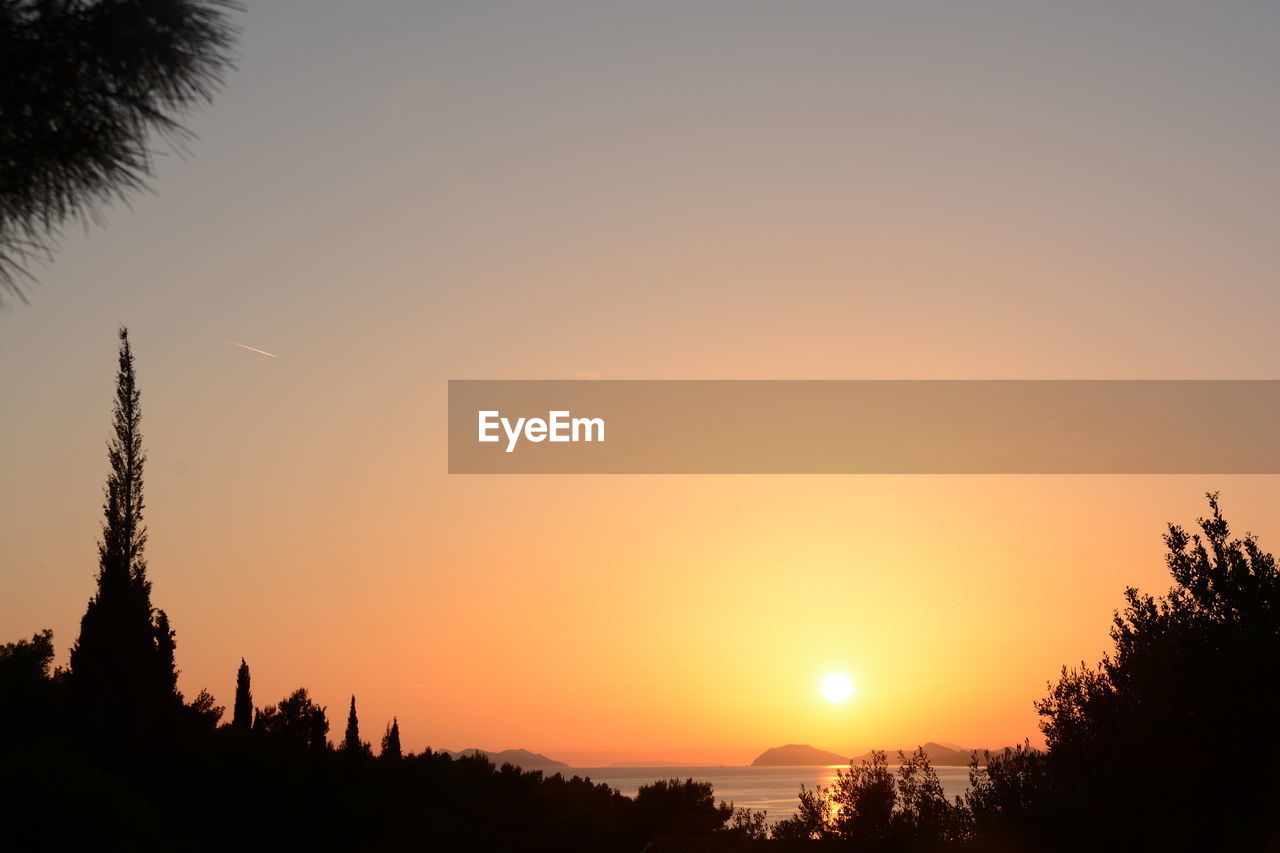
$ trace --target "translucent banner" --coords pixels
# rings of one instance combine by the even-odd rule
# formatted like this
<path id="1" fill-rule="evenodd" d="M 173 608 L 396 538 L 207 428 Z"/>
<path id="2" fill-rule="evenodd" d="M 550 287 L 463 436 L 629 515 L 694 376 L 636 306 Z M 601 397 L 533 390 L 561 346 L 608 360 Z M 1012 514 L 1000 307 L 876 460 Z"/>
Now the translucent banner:
<path id="1" fill-rule="evenodd" d="M 460 474 L 1280 474 L 1280 451 L 1274 438 L 1280 412 L 1279 380 L 922 380 L 777 381 L 735 380 L 450 380 L 449 385 L 449 471 Z"/>

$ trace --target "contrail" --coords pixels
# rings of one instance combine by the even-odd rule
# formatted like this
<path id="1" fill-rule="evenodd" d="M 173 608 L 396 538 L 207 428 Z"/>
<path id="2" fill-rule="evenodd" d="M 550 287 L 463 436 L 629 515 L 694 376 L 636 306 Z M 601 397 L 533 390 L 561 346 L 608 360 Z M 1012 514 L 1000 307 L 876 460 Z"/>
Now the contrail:
<path id="1" fill-rule="evenodd" d="M 273 358 L 278 358 L 279 356 L 264 350 L 237 342 L 229 340 L 226 340 L 225 342 L 249 351 Z"/>

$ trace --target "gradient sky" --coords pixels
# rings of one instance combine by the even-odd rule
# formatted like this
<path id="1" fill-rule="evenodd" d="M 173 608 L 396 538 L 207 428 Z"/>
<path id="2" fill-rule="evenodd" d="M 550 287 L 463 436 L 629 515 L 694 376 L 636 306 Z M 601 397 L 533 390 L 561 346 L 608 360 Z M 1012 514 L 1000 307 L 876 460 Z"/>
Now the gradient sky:
<path id="1" fill-rule="evenodd" d="M 1037 735 L 1033 703 L 1062 664 L 1097 658 L 1125 584 L 1163 590 L 1162 524 L 1195 521 L 1206 489 L 1222 489 L 1228 518 L 1280 548 L 1280 484 L 1275 477 L 447 477 L 444 403 L 448 378 L 1277 378 L 1280 247 L 1279 7 L 1268 3 L 390 2 L 271 1 L 242 14 L 241 66 L 214 105 L 189 122 L 199 137 L 186 158 L 163 155 L 153 193 L 110 211 L 107 228 L 72 229 L 29 300 L 0 312 L 0 640 L 52 627 L 63 662 L 93 585 L 118 323 L 131 328 L 142 386 L 153 597 L 173 618 L 185 692 L 207 688 L 229 705 L 240 656 L 249 659 L 259 706 L 305 684 L 329 709 L 335 732 L 352 691 L 370 740 L 397 714 L 407 747 L 526 747 L 578 764 L 619 760 L 747 761 L 767 747 L 799 741 L 846 753 L 937 740 L 990 747 Z M 858 684 L 854 701 L 834 707 L 817 696 L 820 677 L 838 669 Z M 276 360 L 227 344 L 230 339 L 280 355 Z"/>

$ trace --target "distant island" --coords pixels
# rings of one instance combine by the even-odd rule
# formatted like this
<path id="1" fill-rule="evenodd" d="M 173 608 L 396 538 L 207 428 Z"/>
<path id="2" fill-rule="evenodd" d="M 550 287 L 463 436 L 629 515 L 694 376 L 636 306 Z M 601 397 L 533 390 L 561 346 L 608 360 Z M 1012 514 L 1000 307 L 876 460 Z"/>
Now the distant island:
<path id="1" fill-rule="evenodd" d="M 821 766 L 847 763 L 848 759 L 835 753 L 821 750 L 806 744 L 789 744 L 782 746 L 768 749 L 754 760 L 750 766 Z"/>
<path id="2" fill-rule="evenodd" d="M 569 765 L 552 759 L 539 753 L 534 753 L 524 749 L 510 749 L 499 751 L 486 750 L 475 748 L 470 748 L 459 751 L 443 750 L 443 752 L 455 758 L 481 754 L 487 757 L 494 765 L 499 767 L 508 763 L 527 770 L 568 769 Z"/>
<path id="3" fill-rule="evenodd" d="M 789 744 L 767 750 L 755 759 L 750 766 L 816 766 L 851 763 L 856 764 L 872 758 L 872 751 L 849 758 L 805 744 Z M 967 766 L 974 750 L 928 741 L 923 748 L 933 766 Z M 898 750 L 885 750 L 890 764 L 897 763 Z M 977 750 L 980 764 L 985 764 L 982 750 Z M 915 747 L 901 750 L 909 754 Z"/>
<path id="4" fill-rule="evenodd" d="M 972 753 L 976 750 L 963 748 L 952 745 L 945 745 L 934 742 L 927 742 L 922 746 L 932 766 L 968 766 Z M 894 765 L 898 760 L 898 749 L 884 750 L 887 754 L 889 763 Z M 853 757 L 851 761 L 856 764 L 872 758 L 872 750 L 861 755 Z M 977 749 L 979 763 L 985 765 L 982 749 Z M 915 747 L 905 747 L 900 750 L 909 755 Z"/>

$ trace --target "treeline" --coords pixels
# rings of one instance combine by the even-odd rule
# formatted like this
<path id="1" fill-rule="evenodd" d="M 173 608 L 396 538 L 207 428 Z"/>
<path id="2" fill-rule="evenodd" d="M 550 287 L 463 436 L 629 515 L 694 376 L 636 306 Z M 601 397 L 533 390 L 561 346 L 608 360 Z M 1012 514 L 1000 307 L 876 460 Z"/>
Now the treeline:
<path id="1" fill-rule="evenodd" d="M 223 709 L 203 699 L 175 705 L 165 731 L 140 743 L 124 735 L 96 745 L 77 736 L 78 705 L 72 672 L 49 670 L 54 648 L 48 631 L 0 648 L 0 725 L 11 734 L 0 751 L 5 849 L 177 850 L 272 849 L 640 850 L 651 839 L 708 835 L 723 828 L 733 809 L 715 802 L 711 785 L 690 780 L 660 781 L 627 798 L 604 784 L 507 766 L 497 768 L 483 756 L 455 758 L 429 749 L 417 754 L 401 752 L 397 723 L 386 728 L 378 756 L 362 738 L 353 701 L 342 741 L 330 743 L 326 711 L 302 689 L 254 714 L 252 723 L 220 722 Z M 241 669 L 237 701 L 250 695 L 246 667 Z"/>
<path id="2" fill-rule="evenodd" d="M 1159 598 L 1131 589 L 1110 630 L 1114 648 L 1097 665 L 1066 669 L 1038 704 L 1047 750 L 1023 746 L 971 762 L 968 792 L 948 800 L 922 748 L 891 766 L 883 753 L 839 773 L 833 785 L 800 791 L 799 813 L 769 827 L 765 814 L 716 803 L 711 785 L 690 780 L 659 780 L 630 798 L 603 784 L 434 752 L 406 753 L 397 719 L 385 722 L 377 752 L 365 738 L 352 696 L 341 738 L 331 737 L 329 712 L 301 688 L 272 704 L 255 706 L 249 665 L 240 661 L 230 719 L 206 690 L 188 700 L 177 688 L 176 635 L 165 612 L 153 606 L 145 556 L 140 408 L 128 335 L 122 330 L 97 582 L 66 668 L 53 670 L 54 642 L 50 631 L 0 647 L 0 843 L 3 849 L 182 850 L 246 849 L 675 850 L 780 849 L 1062 851 L 1086 850 L 1280 850 L 1280 740 L 1273 735 L 1280 709 L 1280 572 L 1252 535 L 1234 540 L 1214 495 L 1195 535 L 1171 524 L 1165 537 L 1173 588 Z"/>
<path id="3" fill-rule="evenodd" d="M 711 785 L 690 780 L 660 780 L 631 798 L 587 779 L 495 766 L 483 757 L 454 758 L 431 750 L 409 755 L 402 750 L 398 720 L 386 724 L 377 757 L 362 733 L 353 695 L 341 740 L 331 743 L 328 712 L 301 688 L 275 703 L 255 708 L 249 665 L 240 663 L 230 721 L 207 690 L 188 701 L 177 688 L 176 635 L 165 612 L 153 605 L 146 563 L 140 397 L 127 332 L 122 329 L 96 592 L 89 601 L 66 669 L 53 670 L 54 645 L 51 631 L 0 647 L 0 847 L 7 849 L 179 850 L 250 849 L 527 849 L 638 850 L 654 838 L 706 836 L 725 829 L 733 807 L 715 803 Z"/>

